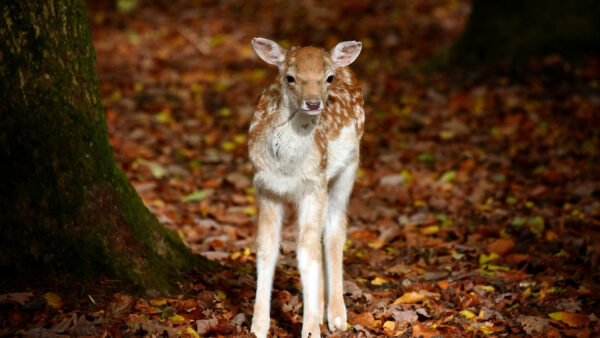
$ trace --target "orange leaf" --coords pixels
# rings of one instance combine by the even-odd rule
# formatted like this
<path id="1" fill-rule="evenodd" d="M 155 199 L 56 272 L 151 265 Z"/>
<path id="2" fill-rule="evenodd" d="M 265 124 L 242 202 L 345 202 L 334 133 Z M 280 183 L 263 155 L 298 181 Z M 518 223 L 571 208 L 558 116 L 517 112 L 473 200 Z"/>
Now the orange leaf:
<path id="1" fill-rule="evenodd" d="M 417 303 L 422 301 L 426 299 L 426 296 L 417 292 L 407 292 L 400 297 L 394 301 L 394 304 L 406 304 Z"/>
<path id="2" fill-rule="evenodd" d="M 439 282 L 438 281 L 438 286 L 442 289 L 448 288 L 447 287 L 451 284 L 448 281 L 444 280 L 443 280 Z"/>
<path id="3" fill-rule="evenodd" d="M 371 312 L 365 312 L 354 317 L 351 322 L 353 326 L 354 325 L 359 324 L 364 327 L 369 328 L 373 328 L 377 327 L 377 320 L 376 322 Z"/>
<path id="4" fill-rule="evenodd" d="M 547 315 L 552 319 L 560 321 L 572 327 L 578 327 L 588 325 L 589 321 L 586 315 L 566 312 L 554 312 Z"/>
<path id="5" fill-rule="evenodd" d="M 514 247 L 515 246 L 515 242 L 511 239 L 505 238 L 495 240 L 486 247 L 486 252 L 491 253 L 495 253 L 499 255 L 504 255 L 511 251 Z"/>
<path id="6" fill-rule="evenodd" d="M 429 338 L 433 336 L 437 336 L 440 335 L 440 331 L 431 328 L 426 326 L 421 323 L 419 323 L 413 327 L 413 336 L 416 337 L 420 337 Z"/>

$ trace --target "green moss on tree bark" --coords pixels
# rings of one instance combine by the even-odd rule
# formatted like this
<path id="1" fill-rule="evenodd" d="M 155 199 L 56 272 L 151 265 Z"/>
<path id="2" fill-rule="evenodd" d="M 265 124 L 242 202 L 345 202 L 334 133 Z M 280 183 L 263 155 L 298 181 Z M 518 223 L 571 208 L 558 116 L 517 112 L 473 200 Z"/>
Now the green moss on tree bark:
<path id="1" fill-rule="evenodd" d="M 0 266 L 4 272 L 30 276 L 67 275 L 87 279 L 103 276 L 122 280 L 136 286 L 165 292 L 186 271 L 209 264 L 194 256 L 172 232 L 164 229 L 147 209 L 116 163 L 109 143 L 105 118 L 101 104 L 95 65 L 95 55 L 83 0 L 32 0 L 28 1 L 3 1 L 0 5 L 0 133 L 0 222 L 3 234 L 0 241 Z"/>

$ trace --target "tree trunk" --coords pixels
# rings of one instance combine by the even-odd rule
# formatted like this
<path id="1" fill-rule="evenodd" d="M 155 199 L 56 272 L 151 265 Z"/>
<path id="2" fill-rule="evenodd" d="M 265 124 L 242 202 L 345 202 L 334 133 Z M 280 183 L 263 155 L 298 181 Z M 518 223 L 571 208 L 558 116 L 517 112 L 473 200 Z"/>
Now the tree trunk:
<path id="1" fill-rule="evenodd" d="M 162 227 L 145 206 L 115 161 L 109 142 L 95 67 L 95 56 L 84 0 L 7 0 L 0 3 L 0 167 L 0 222 L 3 234 L 0 240 L 0 264 L 2 276 L 22 276 L 21 280 L 43 276 L 71 276 L 88 280 L 102 276 L 121 280 L 132 285 L 165 292 L 182 273 L 205 263 L 194 256 L 174 233 Z"/>
<path id="2" fill-rule="evenodd" d="M 551 54 L 559 54 L 567 58 L 575 58 L 589 54 L 597 55 L 600 51 L 600 21 L 598 17 L 600 10 L 600 0 L 573 0 L 569 1 L 549 0 L 506 0 L 500 1 L 474 0 L 471 13 L 464 33 L 453 47 L 450 56 L 452 63 L 470 65 L 502 63 L 507 64 L 517 64 L 528 60 L 532 56 L 543 56 Z"/>

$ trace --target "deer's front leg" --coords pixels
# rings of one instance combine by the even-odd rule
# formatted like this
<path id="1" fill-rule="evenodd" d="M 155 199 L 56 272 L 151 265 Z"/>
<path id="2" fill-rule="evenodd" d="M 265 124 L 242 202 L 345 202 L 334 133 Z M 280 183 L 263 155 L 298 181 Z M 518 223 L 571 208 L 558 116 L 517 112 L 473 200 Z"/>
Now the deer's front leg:
<path id="1" fill-rule="evenodd" d="M 343 170 L 330 187 L 328 194 L 327 222 L 324 231 L 324 250 L 325 264 L 327 275 L 328 298 L 327 311 L 327 316 L 328 326 L 330 331 L 345 330 L 347 317 L 343 296 L 343 249 L 346 238 L 346 227 L 347 223 L 346 210 L 349 197 L 351 193 L 358 162 L 357 160 Z"/>
<path id="2" fill-rule="evenodd" d="M 275 267 L 279 251 L 279 246 L 281 226 L 283 213 L 283 206 L 281 202 L 273 200 L 265 196 L 258 195 L 259 212 L 258 219 L 258 233 L 256 241 L 257 245 L 257 287 L 251 331 L 259 338 L 266 337 L 269 330 L 270 322 L 270 305 L 271 293 Z"/>
<path id="3" fill-rule="evenodd" d="M 320 337 L 320 328 L 319 328 L 321 309 L 319 309 L 320 303 L 319 298 L 322 294 L 320 289 L 322 268 L 322 233 L 327 196 L 325 191 L 319 191 L 314 193 L 308 194 L 300 200 L 298 208 L 299 233 L 298 244 L 298 265 L 300 273 L 303 290 L 303 301 L 304 305 L 302 333 L 302 337 Z"/>

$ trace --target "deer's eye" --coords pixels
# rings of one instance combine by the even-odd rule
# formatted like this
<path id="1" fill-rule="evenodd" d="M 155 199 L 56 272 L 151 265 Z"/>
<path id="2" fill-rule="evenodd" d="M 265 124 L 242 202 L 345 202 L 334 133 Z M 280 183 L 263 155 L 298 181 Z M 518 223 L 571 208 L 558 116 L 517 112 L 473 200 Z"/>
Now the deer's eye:
<path id="1" fill-rule="evenodd" d="M 293 76 L 289 75 L 287 75 L 286 78 L 288 82 L 289 83 L 293 83 L 295 82 L 295 78 Z"/>
<path id="2" fill-rule="evenodd" d="M 332 83 L 332 82 L 334 78 L 333 74 L 332 76 L 331 74 L 330 76 L 328 76 L 326 80 L 328 83 Z"/>

